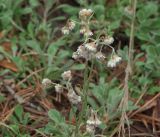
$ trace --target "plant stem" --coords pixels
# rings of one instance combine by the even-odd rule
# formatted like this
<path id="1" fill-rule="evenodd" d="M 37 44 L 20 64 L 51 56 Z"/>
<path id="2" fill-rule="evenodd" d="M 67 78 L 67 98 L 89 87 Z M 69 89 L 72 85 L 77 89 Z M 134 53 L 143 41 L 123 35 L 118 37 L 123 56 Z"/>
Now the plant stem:
<path id="1" fill-rule="evenodd" d="M 130 70 L 129 69 L 131 75 L 133 71 L 132 72 L 133 64 L 133 60 L 134 46 L 134 40 L 135 26 L 136 11 L 137 0 L 132 0 L 131 3 L 133 5 L 131 5 L 133 9 L 133 15 L 131 25 L 130 39 L 129 46 L 128 61 L 129 68 Z"/>
<path id="2" fill-rule="evenodd" d="M 75 134 L 76 136 L 79 135 L 79 131 L 80 125 L 82 121 L 85 114 L 86 114 L 87 106 L 87 97 L 88 93 L 87 95 L 89 86 L 89 81 L 93 68 L 94 64 L 94 60 L 92 60 L 91 68 L 89 70 L 88 61 L 86 61 L 86 65 L 84 73 L 84 77 L 83 88 L 83 92 L 82 107 L 82 111 L 80 112 L 79 119 L 77 122 L 76 127 Z"/>

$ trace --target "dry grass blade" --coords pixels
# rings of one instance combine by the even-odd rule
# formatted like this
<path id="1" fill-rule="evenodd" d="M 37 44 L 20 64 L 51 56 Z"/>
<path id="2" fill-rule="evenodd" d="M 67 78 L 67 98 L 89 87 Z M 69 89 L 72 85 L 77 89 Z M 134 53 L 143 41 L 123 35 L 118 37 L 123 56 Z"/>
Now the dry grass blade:
<path id="1" fill-rule="evenodd" d="M 129 117 L 132 117 L 136 114 L 143 111 L 148 109 L 154 106 L 155 106 L 155 102 L 154 102 L 159 96 L 160 98 L 160 93 L 158 93 L 158 94 L 154 96 L 151 100 L 148 101 L 142 106 L 137 110 L 130 115 Z"/>
<path id="2" fill-rule="evenodd" d="M 133 70 L 132 71 L 133 67 L 133 57 L 134 41 L 134 33 L 135 29 L 134 24 L 135 24 L 136 12 L 137 0 L 132 0 L 131 6 L 133 10 L 133 12 L 131 26 L 130 39 L 129 46 L 128 61 L 125 73 L 124 88 L 124 95 L 121 101 L 119 107 L 121 111 L 122 109 L 121 119 L 120 117 L 119 132 L 118 130 L 119 134 L 119 137 L 121 137 L 121 133 L 123 137 L 125 137 L 125 130 L 126 132 L 125 127 L 125 120 L 127 123 L 129 133 L 129 137 L 130 137 L 130 126 L 127 114 L 128 105 L 129 93 L 128 81 L 129 81 L 131 74 L 132 76 Z"/>

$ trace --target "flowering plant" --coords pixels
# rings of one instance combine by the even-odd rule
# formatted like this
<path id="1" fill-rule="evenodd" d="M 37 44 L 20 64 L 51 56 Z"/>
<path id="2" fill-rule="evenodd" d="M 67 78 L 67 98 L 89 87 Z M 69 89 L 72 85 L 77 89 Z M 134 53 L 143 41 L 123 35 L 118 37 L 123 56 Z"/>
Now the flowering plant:
<path id="1" fill-rule="evenodd" d="M 75 135 L 78 135 L 79 124 L 81 124 L 82 120 L 84 117 L 85 112 L 87 109 L 87 99 L 88 93 L 87 93 L 89 86 L 89 80 L 88 71 L 90 75 L 92 71 L 92 69 L 88 69 L 89 67 L 87 62 L 92 61 L 95 59 L 101 62 L 107 66 L 110 67 L 114 67 L 121 61 L 121 57 L 120 57 L 116 54 L 115 50 L 111 45 L 114 41 L 113 37 L 106 34 L 104 35 L 100 35 L 94 39 L 94 34 L 92 30 L 90 28 L 91 22 L 92 16 L 93 18 L 94 12 L 90 9 L 83 9 L 79 11 L 79 16 L 80 22 L 77 22 L 73 20 L 68 20 L 66 24 L 61 30 L 64 35 L 68 35 L 76 26 L 76 24 L 80 25 L 80 28 L 79 33 L 83 35 L 85 39 L 83 43 L 77 48 L 77 51 L 73 52 L 72 58 L 76 60 L 83 59 L 81 58 L 85 59 L 86 63 L 86 67 L 84 75 L 84 83 L 82 91 L 82 98 L 81 96 L 77 94 L 72 85 L 72 74 L 70 70 L 66 71 L 61 74 L 62 78 L 65 82 L 65 85 L 63 86 L 59 84 L 55 84 L 55 91 L 57 92 L 58 96 L 58 100 L 61 101 L 60 99 L 60 95 L 63 91 L 63 87 L 67 89 L 68 93 L 67 94 L 68 99 L 72 105 L 75 105 L 82 104 L 82 110 L 79 115 L 77 121 Z M 91 109 L 91 115 L 88 119 L 86 123 L 86 131 L 92 134 L 94 134 L 96 129 L 102 122 L 98 119 L 97 114 L 94 110 Z M 111 53 L 109 61 L 106 63 L 106 58 L 107 58 L 103 52 L 102 54 L 103 47 L 106 46 L 112 49 L 112 53 Z M 45 86 L 49 83 L 51 83 L 50 80 L 45 80 L 45 81 L 41 83 Z"/>

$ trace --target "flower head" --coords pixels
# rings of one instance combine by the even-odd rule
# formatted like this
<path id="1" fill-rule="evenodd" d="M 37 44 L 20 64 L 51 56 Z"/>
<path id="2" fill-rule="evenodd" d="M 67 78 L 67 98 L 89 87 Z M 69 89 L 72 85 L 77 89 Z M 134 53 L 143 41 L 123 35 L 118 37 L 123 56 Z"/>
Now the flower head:
<path id="1" fill-rule="evenodd" d="M 96 127 L 98 127 L 102 122 L 98 119 L 97 114 L 96 112 L 91 109 L 91 114 L 86 123 L 87 123 L 86 127 L 86 131 L 90 133 L 94 133 Z"/>
<path id="2" fill-rule="evenodd" d="M 82 34 L 86 36 L 92 36 L 93 34 L 93 32 L 89 29 L 88 29 L 84 26 L 82 26 L 80 30 L 80 34 Z"/>
<path id="3" fill-rule="evenodd" d="M 55 87 L 55 91 L 58 93 L 62 93 L 63 92 L 63 88 L 62 85 L 58 84 L 56 84 Z"/>
<path id="4" fill-rule="evenodd" d="M 86 31 L 86 27 L 84 26 L 82 26 L 80 30 L 80 34 L 84 34 Z"/>
<path id="5" fill-rule="evenodd" d="M 65 26 L 61 29 L 61 30 L 64 35 L 68 35 L 69 33 L 69 28 Z"/>
<path id="6" fill-rule="evenodd" d="M 124 12 L 129 15 L 133 15 L 134 11 L 134 10 L 131 6 L 127 6 L 126 8 L 125 6 Z"/>
<path id="7" fill-rule="evenodd" d="M 104 61 L 106 57 L 100 52 L 97 52 L 95 55 L 96 59 L 100 61 Z"/>
<path id="8" fill-rule="evenodd" d="M 91 115 L 87 121 L 87 124 L 92 125 L 93 125 L 97 126 L 101 124 L 101 121 L 98 119 L 97 114 L 96 112 L 91 109 Z"/>
<path id="9" fill-rule="evenodd" d="M 93 134 L 95 131 L 95 127 L 96 126 L 92 125 L 87 124 L 86 127 L 86 131 L 91 134 Z"/>
<path id="10" fill-rule="evenodd" d="M 90 30 L 88 30 L 83 34 L 88 37 L 93 35 L 93 32 Z"/>
<path id="11" fill-rule="evenodd" d="M 88 54 L 89 54 L 85 47 L 82 45 L 80 45 L 77 50 L 77 51 L 73 53 L 72 58 L 76 59 L 80 58 L 83 58 L 88 59 Z"/>
<path id="12" fill-rule="evenodd" d="M 72 58 L 76 60 L 80 57 L 79 56 L 77 52 L 73 52 L 72 57 Z"/>
<path id="13" fill-rule="evenodd" d="M 96 46 L 95 42 L 89 42 L 91 43 L 87 43 L 86 42 L 85 47 L 89 52 L 96 52 L 97 50 L 97 44 Z"/>
<path id="14" fill-rule="evenodd" d="M 106 36 L 104 39 L 104 44 L 109 45 L 113 43 L 114 42 L 114 38 L 110 36 Z"/>
<path id="15" fill-rule="evenodd" d="M 71 71 L 69 70 L 64 72 L 63 72 L 61 76 L 62 76 L 63 80 L 70 81 L 72 77 Z"/>
<path id="16" fill-rule="evenodd" d="M 52 81 L 50 79 L 46 78 L 45 77 L 42 81 L 42 86 L 45 87 L 50 86 L 48 85 L 52 84 Z"/>
<path id="17" fill-rule="evenodd" d="M 74 90 L 70 89 L 67 95 L 69 100 L 71 103 L 76 105 L 81 102 L 81 96 L 78 96 L 75 92 Z"/>
<path id="18" fill-rule="evenodd" d="M 82 19 L 83 20 L 92 15 L 93 11 L 90 9 L 82 9 L 81 11 L 80 9 L 79 15 L 80 19 Z"/>
<path id="19" fill-rule="evenodd" d="M 75 27 L 75 22 L 71 21 L 68 21 L 67 24 L 67 26 L 69 30 L 73 30 Z"/>
<path id="20" fill-rule="evenodd" d="M 107 66 L 110 67 L 115 67 L 117 64 L 118 63 L 122 60 L 122 58 L 115 54 L 112 56 L 111 56 L 110 60 L 108 62 Z"/>

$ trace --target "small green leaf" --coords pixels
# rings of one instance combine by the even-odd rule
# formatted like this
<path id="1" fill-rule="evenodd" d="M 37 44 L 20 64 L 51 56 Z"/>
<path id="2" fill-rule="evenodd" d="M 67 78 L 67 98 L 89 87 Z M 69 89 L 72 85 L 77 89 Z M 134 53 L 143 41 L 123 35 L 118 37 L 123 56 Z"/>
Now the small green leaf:
<path id="1" fill-rule="evenodd" d="M 85 65 L 83 64 L 75 64 L 70 68 L 73 70 L 84 70 L 85 69 Z"/>
<path id="2" fill-rule="evenodd" d="M 15 108 L 15 115 L 17 116 L 20 121 L 21 122 L 22 122 L 23 112 L 23 107 L 21 105 L 17 105 Z"/>
<path id="3" fill-rule="evenodd" d="M 56 124 L 59 124 L 64 122 L 64 118 L 57 110 L 53 109 L 51 109 L 48 113 L 49 118 L 53 120 Z"/>
<path id="4" fill-rule="evenodd" d="M 35 7 L 39 5 L 39 1 L 37 0 L 29 0 L 30 5 L 33 7 Z"/>
<path id="5" fill-rule="evenodd" d="M 78 14 L 79 10 L 80 9 L 67 4 L 63 4 L 58 7 L 59 8 L 60 8 L 66 13 L 70 15 L 74 15 Z"/>
<path id="6" fill-rule="evenodd" d="M 37 52 L 41 54 L 42 52 L 42 50 L 38 41 L 34 40 L 28 40 L 27 43 L 27 45 L 33 49 Z"/>
<path id="7" fill-rule="evenodd" d="M 5 99 L 5 97 L 4 96 L 0 94 L 0 103 L 2 103 Z"/>

